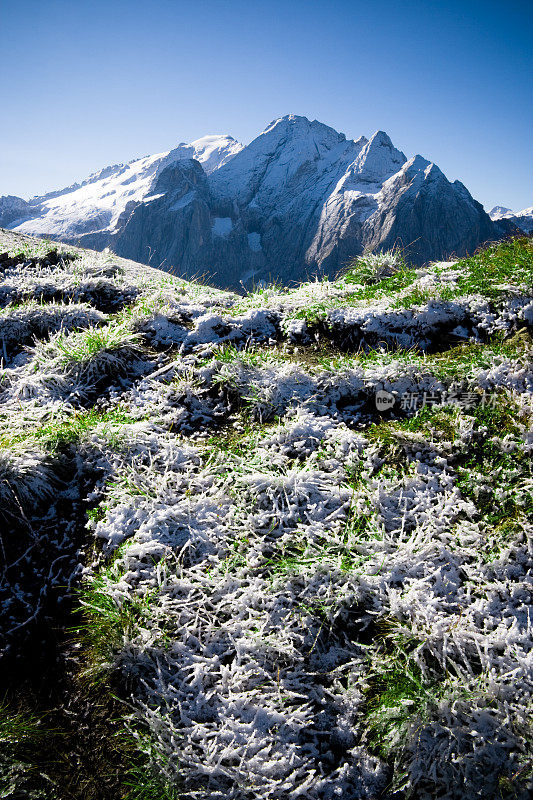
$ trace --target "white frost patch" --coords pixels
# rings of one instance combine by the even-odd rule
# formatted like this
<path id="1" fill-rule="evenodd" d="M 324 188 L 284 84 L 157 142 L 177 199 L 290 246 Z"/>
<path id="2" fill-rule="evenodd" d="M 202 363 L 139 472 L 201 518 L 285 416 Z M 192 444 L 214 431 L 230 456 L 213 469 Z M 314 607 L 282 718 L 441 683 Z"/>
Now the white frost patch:
<path id="1" fill-rule="evenodd" d="M 56 493 L 55 470 L 78 502 L 77 486 L 86 486 L 92 513 L 88 530 L 101 546 L 85 575 L 87 582 L 103 562 L 98 585 L 115 620 L 125 620 L 113 654 L 117 677 L 124 675 L 132 707 L 147 725 L 163 771 L 189 800 L 374 800 L 389 791 L 393 761 L 412 797 L 497 797 L 499 778 L 520 773 L 522 756 L 530 758 L 528 711 L 532 700 L 531 582 L 533 527 L 527 515 L 531 484 L 529 460 L 533 445 L 528 402 L 533 391 L 532 359 L 497 356 L 467 372 L 468 388 L 504 392 L 519 404 L 518 433 L 492 437 L 490 447 L 521 455 L 524 474 L 503 468 L 494 476 L 473 474 L 481 494 L 493 479 L 502 510 L 511 498 L 524 512 L 515 531 L 488 524 L 464 484 L 463 465 L 483 443 L 470 415 L 462 412 L 451 438 L 395 425 L 376 425 L 375 392 L 442 394 L 447 387 L 431 370 L 430 357 L 408 359 L 378 351 L 374 360 L 329 359 L 310 347 L 300 352 L 280 344 L 284 328 L 294 339 L 306 332 L 305 320 L 291 318 L 289 312 L 324 302 L 331 331 L 418 344 L 446 329 L 471 339 L 491 331 L 508 331 L 532 316 L 529 295 L 491 304 L 479 298 L 421 302 L 414 308 L 395 307 L 390 297 L 352 307 L 342 304 L 355 285 L 317 281 L 287 293 L 257 292 L 258 308 L 241 298 L 115 262 L 115 258 L 93 255 L 53 269 L 35 264 L 6 270 L 0 293 L 0 326 L 6 350 L 25 335 L 52 336 L 28 349 L 25 362 L 0 372 L 3 421 L 0 460 L 0 522 L 30 516 Z M 411 670 L 426 698 L 437 684 L 437 700 L 404 700 L 383 713 L 410 717 L 404 728 L 391 728 L 392 755 L 387 764 L 369 747 L 367 683 L 371 667 L 404 664 L 397 652 L 409 651 Z M 120 342 L 83 351 L 84 337 L 109 336 L 119 325 Z M 75 432 L 63 424 L 110 412 Z M 47 450 L 58 433 L 67 436 L 58 457 Z M 58 294 L 77 303 L 46 302 Z M 434 285 L 428 272 L 417 288 Z M 111 310 L 96 312 L 91 301 Z"/>

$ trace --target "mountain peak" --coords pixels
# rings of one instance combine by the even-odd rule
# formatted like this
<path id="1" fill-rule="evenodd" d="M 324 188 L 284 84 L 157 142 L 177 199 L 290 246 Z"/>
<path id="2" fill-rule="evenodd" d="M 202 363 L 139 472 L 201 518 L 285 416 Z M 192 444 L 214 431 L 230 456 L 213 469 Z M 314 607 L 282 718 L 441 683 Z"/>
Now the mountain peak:
<path id="1" fill-rule="evenodd" d="M 503 218 L 507 216 L 513 216 L 514 212 L 509 208 L 501 206 L 495 206 L 488 212 L 491 219 L 495 220 Z"/>
<path id="2" fill-rule="evenodd" d="M 261 133 L 264 134 L 269 132 L 277 127 L 282 127 L 286 128 L 299 126 L 300 127 L 308 126 L 311 124 L 309 119 L 306 117 L 293 114 L 287 114 L 271 121 Z"/>
<path id="3" fill-rule="evenodd" d="M 206 173 L 209 174 L 220 167 L 232 158 L 243 149 L 244 145 L 237 141 L 232 136 L 225 134 L 220 135 L 207 135 L 191 142 L 189 146 L 193 151 L 192 157 L 201 163 Z"/>
<path id="4" fill-rule="evenodd" d="M 369 141 L 373 143 L 374 146 L 381 146 L 391 148 L 393 148 L 393 144 L 390 138 L 387 133 L 381 130 L 377 130 L 371 137 Z"/>
<path id="5" fill-rule="evenodd" d="M 316 120 L 311 121 L 306 117 L 290 114 L 272 121 L 258 137 L 220 169 L 211 175 L 210 184 L 214 194 L 220 198 L 234 197 L 239 204 L 265 201 L 269 207 L 280 199 L 288 202 L 287 185 L 294 180 L 310 181 L 313 174 L 315 182 L 336 165 L 342 165 L 342 171 L 355 160 L 362 146 L 346 139 L 345 135 Z"/>
<path id="6" fill-rule="evenodd" d="M 384 131 L 376 131 L 370 139 L 364 146 L 359 155 L 354 166 L 354 171 L 360 180 L 365 182 L 382 183 L 398 171 L 407 160 L 405 154 L 394 147 L 390 138 Z"/>
<path id="7" fill-rule="evenodd" d="M 419 154 L 417 154 L 410 159 L 404 165 L 406 170 L 420 171 L 424 171 L 431 166 L 431 162 Z"/>
<path id="8" fill-rule="evenodd" d="M 110 247 L 122 255 L 143 260 L 148 249 L 161 262 L 175 265 L 183 275 L 206 269 L 217 269 L 220 285 L 238 285 L 244 276 L 278 276 L 284 281 L 301 278 L 309 269 L 319 268 L 331 275 L 360 250 L 393 246 L 396 239 L 417 243 L 416 257 L 419 262 L 441 256 L 447 252 L 474 249 L 482 240 L 499 235 L 480 205 L 475 203 L 461 183 L 451 184 L 435 165 L 418 155 L 408 161 L 383 129 L 355 141 L 323 123 L 291 113 L 273 120 L 247 147 L 228 134 L 209 134 L 165 152 L 99 171 L 84 183 L 26 203 L 10 197 L 0 201 L 0 223 L 24 232 L 42 234 L 99 248 Z M 442 207 L 452 209 L 442 224 Z"/>
<path id="9" fill-rule="evenodd" d="M 489 213 L 490 218 L 495 222 L 506 221 L 513 224 L 526 233 L 529 234 L 533 233 L 533 206 L 516 212 L 506 207 L 500 206 L 494 206 Z"/>
<path id="10" fill-rule="evenodd" d="M 337 142 L 346 140 L 346 136 L 327 125 L 316 120 L 310 120 L 306 117 L 293 114 L 288 114 L 270 122 L 262 132 L 258 138 L 265 136 L 271 137 L 274 133 L 277 137 L 304 138 L 315 136 L 322 138 L 332 139 Z"/>

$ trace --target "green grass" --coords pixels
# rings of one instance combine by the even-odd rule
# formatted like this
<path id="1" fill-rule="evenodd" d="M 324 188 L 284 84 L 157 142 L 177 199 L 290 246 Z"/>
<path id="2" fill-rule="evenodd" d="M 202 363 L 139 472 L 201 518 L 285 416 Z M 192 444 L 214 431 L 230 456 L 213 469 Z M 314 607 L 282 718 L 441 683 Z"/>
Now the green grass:
<path id="1" fill-rule="evenodd" d="M 421 372 L 432 374 L 446 383 L 467 378 L 479 370 L 492 368 L 495 362 L 504 360 L 523 361 L 531 358 L 533 350 L 533 339 L 525 328 L 506 340 L 502 334 L 496 334 L 487 342 L 468 342 L 438 353 L 428 354 L 418 351 L 415 346 L 409 349 L 388 347 L 374 348 L 352 354 L 340 354 L 327 347 L 299 348 L 294 352 L 280 348 L 265 349 L 258 347 L 241 351 L 231 345 L 224 346 L 214 355 L 205 360 L 206 366 L 217 361 L 223 364 L 238 364 L 257 369 L 289 363 L 300 364 L 313 373 L 325 371 L 337 374 L 342 371 L 360 368 L 364 369 L 399 362 L 407 367 L 418 366 Z M 232 377 L 222 373 L 214 378 L 224 383 L 231 383 Z"/>
<path id="2" fill-rule="evenodd" d="M 449 460 L 455 467 L 457 485 L 463 496 L 474 504 L 485 538 L 485 544 L 479 555 L 488 562 L 498 558 L 505 549 L 522 538 L 529 519 L 533 516 L 533 495 L 530 488 L 533 477 L 533 466 L 530 456 L 520 448 L 524 430 L 531 427 L 532 421 L 505 392 L 493 398 L 493 404 L 480 405 L 467 409 L 454 405 L 439 407 L 427 406 L 409 419 L 372 425 L 365 434 L 370 440 L 379 443 L 384 464 L 376 474 L 401 478 L 408 465 L 407 447 L 411 450 L 423 449 L 425 442 L 438 450 L 446 447 Z M 467 443 L 460 441 L 460 429 L 468 431 Z"/>
<path id="3" fill-rule="evenodd" d="M 80 593 L 80 605 L 83 615 L 83 621 L 72 630 L 83 644 L 86 663 L 82 676 L 95 686 L 106 680 L 115 663 L 117 657 L 129 640 L 135 636 L 140 627 L 151 618 L 151 606 L 155 592 L 142 597 L 123 598 L 121 603 L 117 603 L 109 592 L 109 585 L 121 580 L 121 572 L 116 560 L 129 544 L 125 543 L 115 551 L 113 562 L 106 566 L 101 567 L 97 574 L 90 578 Z"/>
<path id="4" fill-rule="evenodd" d="M 480 295 L 488 299 L 495 300 L 508 294 L 512 287 L 519 288 L 523 291 L 531 291 L 533 287 L 533 239 L 523 236 L 482 247 L 474 256 L 459 260 L 450 267 L 436 268 L 435 272 L 437 276 L 444 275 L 451 270 L 459 270 L 459 275 L 451 282 L 425 289 L 417 287 L 395 300 L 392 307 L 407 308 L 428 303 L 432 299 L 445 301 L 468 295 Z"/>
<path id="5" fill-rule="evenodd" d="M 392 302 L 392 308 L 400 308 L 409 309 L 415 306 L 422 306 L 427 304 L 433 300 L 440 301 L 452 300 L 462 293 L 452 286 L 433 287 L 424 289 L 416 286 L 411 291 L 404 293 Z"/>
<path id="6" fill-rule="evenodd" d="M 69 738 L 72 734 L 71 729 L 53 729 L 46 725 L 40 717 L 28 711 L 15 711 L 4 701 L 0 706 L 0 799 L 33 798 L 41 800 L 58 800 L 64 796 L 62 789 L 65 778 L 71 779 L 64 765 L 69 756 Z M 148 735 L 142 730 L 133 730 L 130 717 L 111 718 L 111 729 L 102 731 L 102 735 L 110 736 L 107 746 L 110 757 L 110 769 L 120 756 L 120 784 L 118 800 L 179 800 L 179 793 L 164 776 L 158 766 L 164 766 L 164 758 L 157 752 Z M 84 786 L 87 776 L 77 776 L 76 783 L 78 791 L 89 791 L 92 798 L 98 781 L 98 774 L 91 774 L 91 787 Z M 105 768 L 106 764 L 94 763 L 93 768 Z M 95 703 L 95 697 L 91 696 L 91 701 Z M 50 712 L 44 711 L 44 718 Z M 74 795 L 81 798 L 81 792 Z M 72 786 L 68 779 L 70 791 Z"/>
<path id="7" fill-rule="evenodd" d="M 220 362 L 224 364 L 231 364 L 240 363 L 248 367 L 260 368 L 269 364 L 278 364 L 283 360 L 283 353 L 277 349 L 269 348 L 267 349 L 256 346 L 246 349 L 240 349 L 230 344 L 226 344 L 215 351 L 214 355 L 210 357 L 207 363 L 212 362 Z"/>
<path id="8" fill-rule="evenodd" d="M 447 267 L 427 268 L 437 276 L 459 270 L 459 276 L 452 281 L 428 288 L 413 287 L 411 291 L 405 292 L 419 277 L 418 271 L 406 263 L 403 257 L 398 258 L 395 266 L 388 271 L 384 268 L 381 274 L 377 260 L 381 254 L 371 254 L 356 259 L 348 269 L 333 285 L 338 288 L 342 285 L 360 287 L 343 297 L 311 301 L 307 306 L 291 313 L 287 319 L 303 319 L 314 325 L 327 321 L 328 312 L 332 309 L 353 306 L 362 306 L 381 298 L 392 298 L 392 308 L 408 308 L 425 304 L 434 299 L 444 301 L 468 295 L 481 295 L 489 299 L 496 299 L 509 293 L 509 286 L 522 287 L 526 292 L 533 289 L 533 239 L 523 236 L 487 246 L 474 255 Z M 382 258 L 394 260 L 394 255 L 384 253 Z"/>
<path id="9" fill-rule="evenodd" d="M 454 269 L 459 269 L 461 273 L 457 280 L 457 289 L 460 294 L 480 294 L 488 298 L 495 298 L 507 292 L 505 285 L 521 286 L 528 291 L 533 287 L 533 239 L 524 236 L 520 236 L 484 248 L 472 257 L 460 260 L 454 265 Z"/>
<path id="10" fill-rule="evenodd" d="M 490 442 L 491 437 L 510 435 L 517 437 L 526 421 L 525 417 L 520 423 L 521 413 L 515 401 L 504 391 L 490 399 L 492 403 L 480 404 L 468 409 L 455 404 L 436 406 L 426 405 L 413 416 L 403 420 L 387 421 L 372 424 L 365 433 L 366 437 L 391 445 L 400 440 L 405 433 L 421 434 L 430 442 L 449 441 L 453 443 L 458 433 L 461 420 L 470 422 L 474 431 L 479 433 L 477 448 L 468 458 L 468 462 L 472 467 L 487 450 L 493 452 L 493 446 Z"/>
<path id="11" fill-rule="evenodd" d="M 266 431 L 277 423 L 270 423 L 266 426 L 251 422 L 246 415 L 240 414 L 241 430 L 238 431 L 234 428 L 228 428 L 206 439 L 204 444 L 205 452 L 208 457 L 211 453 L 216 459 L 218 452 L 242 458 L 250 457 L 253 453 L 260 439 L 266 435 Z"/>
<path id="12" fill-rule="evenodd" d="M 286 294 L 291 291 L 279 281 L 272 281 L 267 284 L 259 286 L 253 285 L 250 290 L 246 292 L 245 296 L 231 307 L 232 313 L 244 313 L 252 308 L 268 304 L 268 300 L 273 296 L 278 296 Z"/>
<path id="13" fill-rule="evenodd" d="M 417 271 L 409 266 L 400 251 L 390 251 L 385 253 L 360 256 L 353 260 L 334 282 L 322 281 L 323 285 L 331 286 L 335 290 L 349 290 L 353 285 L 353 291 L 349 291 L 341 297 L 326 297 L 316 300 L 310 299 L 306 306 L 290 313 L 286 320 L 303 319 L 309 324 L 316 325 L 327 320 L 328 311 L 337 308 L 364 305 L 372 300 L 396 294 L 412 284 L 418 277 Z M 290 299 L 290 292 L 286 292 L 286 299 Z"/>
<path id="14" fill-rule="evenodd" d="M 92 409 L 86 412 L 79 413 L 64 421 L 49 424 L 42 427 L 37 433 L 37 437 L 47 449 L 54 451 L 62 450 L 69 445 L 76 443 L 99 426 L 103 426 L 101 433 L 111 441 L 120 442 L 120 436 L 116 429 L 116 425 L 134 424 L 137 420 L 123 409 L 118 408 L 106 411 Z"/>
<path id="15" fill-rule="evenodd" d="M 381 654 L 380 663 L 374 663 L 368 678 L 366 726 L 370 745 L 384 758 L 388 758 L 393 751 L 402 748 L 403 742 L 412 731 L 413 726 L 427 720 L 431 711 L 435 709 L 443 692 L 443 686 L 439 681 L 429 682 L 425 680 L 419 667 L 407 650 L 398 647 L 394 653 Z"/>
<path id="16" fill-rule="evenodd" d="M 365 695 L 366 705 L 364 722 L 366 731 L 365 737 L 371 747 L 384 759 L 399 758 L 406 745 L 410 744 L 417 727 L 426 723 L 437 708 L 439 701 L 449 689 L 444 675 L 424 673 L 416 658 L 416 650 L 422 643 L 421 639 L 399 630 L 396 620 L 382 620 L 380 624 L 381 632 L 378 636 L 378 646 L 369 651 Z M 396 782 L 400 776 L 396 774 Z"/>
<path id="17" fill-rule="evenodd" d="M 525 521 L 533 516 L 533 495 L 528 487 L 533 477 L 533 466 L 530 456 L 518 448 L 510 449 L 514 443 L 519 444 L 520 438 L 519 411 L 512 401 L 503 401 L 495 407 L 479 407 L 470 412 L 473 419 L 473 439 L 468 451 L 462 456 L 457 471 L 457 483 L 463 495 L 474 501 L 479 513 L 491 533 L 498 528 L 506 539 L 508 533 L 520 527 L 520 519 Z M 508 445 L 502 444 L 501 437 L 506 437 Z"/>
<path id="18" fill-rule="evenodd" d="M 104 352 L 112 352 L 128 346 L 137 345 L 140 339 L 140 335 L 132 332 L 126 324 L 113 324 L 102 327 L 93 327 L 70 334 L 61 334 L 53 340 L 53 345 L 60 355 L 60 361 L 63 366 L 68 366 L 74 363 L 82 364 Z"/>
<path id="19" fill-rule="evenodd" d="M 68 418 L 53 419 L 46 423 L 39 426 L 28 427 L 17 432 L 10 429 L 8 419 L 0 421 L 4 430 L 0 430 L 0 448 L 11 449 L 16 448 L 22 445 L 42 447 L 46 450 L 55 453 L 77 443 L 99 426 L 103 426 L 101 432 L 112 443 L 118 444 L 121 440 L 120 430 L 116 427 L 134 423 L 139 420 L 133 417 L 122 407 L 106 410 L 92 409 L 74 414 Z"/>
<path id="20" fill-rule="evenodd" d="M 42 737 L 44 733 L 44 729 L 39 718 L 30 712 L 26 711 L 25 712 L 15 711 L 10 708 L 9 704 L 4 701 L 0 703 L 0 744 L 2 747 L 17 745 L 32 742 Z"/>
<path id="21" fill-rule="evenodd" d="M 375 284 L 366 287 L 355 296 L 358 301 L 362 303 L 370 300 L 395 294 L 401 291 L 410 285 L 417 279 L 418 275 L 416 270 L 405 265 L 394 274 L 380 280 Z"/>
<path id="22" fill-rule="evenodd" d="M 298 534 L 282 548 L 277 546 L 273 555 L 265 561 L 261 568 L 272 580 L 291 574 L 300 574 L 318 569 L 338 570 L 344 573 L 356 574 L 361 566 L 372 557 L 363 544 L 373 539 L 382 539 L 382 533 L 375 524 L 371 506 L 367 506 L 365 513 L 355 512 L 354 508 L 350 509 L 344 522 L 331 538 L 326 538 L 309 541 L 304 533 Z M 353 484 L 360 489 L 363 482 L 359 476 L 352 476 Z"/>
<path id="23" fill-rule="evenodd" d="M 123 800 L 180 800 L 180 793 L 163 774 L 159 766 L 165 761 L 161 753 L 157 751 L 149 735 L 141 731 L 132 732 L 128 725 L 128 730 L 122 730 L 119 736 L 123 740 L 122 745 L 125 755 L 124 773 L 121 782 L 124 793 Z"/>
<path id="24" fill-rule="evenodd" d="M 444 441 L 453 442 L 457 435 L 463 409 L 457 405 L 450 405 L 436 406 L 426 405 L 410 417 L 402 420 L 381 421 L 370 425 L 364 435 L 372 441 L 375 441 L 386 447 L 394 448 L 401 442 L 407 443 L 416 441 L 415 436 L 420 436 L 429 443 L 438 443 Z"/>
<path id="25" fill-rule="evenodd" d="M 488 369 L 494 365 L 496 361 L 506 359 L 513 360 L 530 359 L 533 351 L 533 341 L 525 329 L 507 339 L 495 334 L 488 343 L 466 343 L 437 354 L 433 354 L 427 357 L 427 363 L 433 373 L 438 377 L 444 379 L 457 379 L 466 377 L 473 372 L 482 369 Z"/>
<path id="26" fill-rule="evenodd" d="M 361 288 L 343 297 L 333 298 L 327 298 L 319 301 L 311 302 L 305 307 L 293 312 L 287 316 L 287 320 L 294 319 L 302 319 L 311 325 L 316 325 L 327 320 L 328 312 L 336 308 L 345 308 L 351 306 L 365 306 L 371 301 L 397 294 L 415 281 L 418 276 L 416 270 L 405 267 L 389 277 L 383 278 L 376 283 Z"/>
<path id="27" fill-rule="evenodd" d="M 393 250 L 377 253 L 367 253 L 356 257 L 350 261 L 339 275 L 346 283 L 353 283 L 361 285 L 369 285 L 379 283 L 383 278 L 391 277 L 405 269 L 407 265 L 402 250 L 398 248 L 391 249 Z"/>
<path id="28" fill-rule="evenodd" d="M 80 258 L 79 254 L 73 252 L 65 248 L 55 241 L 47 239 L 36 239 L 32 241 L 22 242 L 16 247 L 7 249 L 8 255 L 12 258 L 20 256 L 26 259 L 33 258 L 45 258 L 50 251 L 58 251 L 60 255 L 68 255 L 74 258 Z M 0 244 L 0 250 L 4 249 Z"/>
<path id="29" fill-rule="evenodd" d="M 368 671 L 365 689 L 364 731 L 363 739 L 371 749 L 391 765 L 393 776 L 390 788 L 396 793 L 408 789 L 412 781 L 405 757 L 408 751 L 415 751 L 425 728 L 434 721 L 442 725 L 441 704 L 453 709 L 455 703 L 483 705 L 490 708 L 494 703 L 490 674 L 483 672 L 474 678 L 454 677 L 434 662 L 429 668 L 423 657 L 420 662 L 415 655 L 424 641 L 418 636 L 399 630 L 396 620 L 383 620 L 381 624 L 382 632 L 378 637 L 378 646 L 368 651 Z M 514 796 L 516 789 L 524 788 L 522 782 L 531 772 L 531 763 L 524 759 L 524 768 L 510 776 L 500 775 L 501 797 Z M 472 730 L 470 735 L 480 737 L 478 731 Z"/>
<path id="30" fill-rule="evenodd" d="M 326 298 L 322 301 L 312 302 L 307 306 L 288 315 L 287 319 L 303 319 L 310 324 L 317 324 L 326 320 L 329 311 L 338 308 L 367 305 L 370 301 L 391 296 L 398 293 L 413 283 L 418 277 L 416 270 L 405 266 L 392 275 L 381 279 L 374 284 L 364 286 L 343 297 L 335 298 Z"/>
<path id="31" fill-rule="evenodd" d="M 59 800 L 56 784 L 47 773 L 51 763 L 45 755 L 57 742 L 58 731 L 47 728 L 38 715 L 27 710 L 22 710 L 4 701 L 0 703 L 0 798 L 15 800 L 27 798 L 34 800 Z"/>

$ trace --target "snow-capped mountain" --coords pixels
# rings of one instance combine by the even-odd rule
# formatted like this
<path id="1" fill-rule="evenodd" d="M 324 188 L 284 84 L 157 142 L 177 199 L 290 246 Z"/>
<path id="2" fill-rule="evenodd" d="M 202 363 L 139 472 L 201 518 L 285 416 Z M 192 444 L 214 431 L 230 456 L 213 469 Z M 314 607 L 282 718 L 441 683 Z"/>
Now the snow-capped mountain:
<path id="1" fill-rule="evenodd" d="M 533 207 L 526 208 L 519 212 L 515 212 L 508 208 L 501 206 L 495 206 L 489 213 L 490 218 L 496 222 L 503 220 L 505 220 L 511 223 L 524 232 L 529 234 L 533 233 Z"/>
<path id="2" fill-rule="evenodd" d="M 264 278 L 275 278 L 287 283 L 318 271 L 333 275 L 351 257 L 367 249 L 384 249 L 398 244 L 408 249 L 410 258 L 418 263 L 454 254 L 461 255 L 501 232 L 460 182 L 450 183 L 437 166 L 418 155 L 408 160 L 383 131 L 353 141 L 322 123 L 292 114 L 275 120 L 246 147 L 229 136 L 208 136 L 160 154 L 105 168 L 80 184 L 27 201 L 9 196 L 0 198 L 0 225 L 24 232 L 44 235 L 98 249 L 109 247 L 120 255 L 164 268 L 172 267 L 183 276 L 208 272 L 221 287 Z"/>
<path id="3" fill-rule="evenodd" d="M 495 206 L 489 211 L 489 216 L 494 220 L 504 218 L 508 215 L 513 215 L 512 210 L 506 207 L 500 206 Z"/>
<path id="4" fill-rule="evenodd" d="M 202 164 L 206 175 L 217 169 L 243 147 L 230 136 L 206 136 L 189 144 L 181 143 L 171 151 L 146 157 L 127 163 L 107 167 L 92 175 L 82 183 L 32 199 L 26 204 L 19 198 L 0 198 L 0 219 L 11 228 L 27 233 L 47 234 L 68 242 L 81 235 L 98 232 L 116 233 L 118 220 L 128 205 L 147 201 L 152 187 L 163 170 L 178 161 L 194 159 Z M 7 220 L 3 219 L 4 206 L 11 216 L 18 211 L 18 218 Z"/>

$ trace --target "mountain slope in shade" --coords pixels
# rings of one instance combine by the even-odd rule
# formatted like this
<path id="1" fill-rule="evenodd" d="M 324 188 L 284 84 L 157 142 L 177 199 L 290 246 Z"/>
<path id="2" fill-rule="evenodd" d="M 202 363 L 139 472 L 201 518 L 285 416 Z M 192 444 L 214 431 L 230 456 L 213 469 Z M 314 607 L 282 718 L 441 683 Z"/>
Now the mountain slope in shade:
<path id="1" fill-rule="evenodd" d="M 96 249 L 109 247 L 121 255 L 164 268 L 172 267 L 185 276 L 208 272 L 220 286 L 237 286 L 241 283 L 274 278 L 286 283 L 316 272 L 335 274 L 350 258 L 366 249 L 384 249 L 398 244 L 408 249 L 411 258 L 419 262 L 467 253 L 489 238 L 498 238 L 509 223 L 492 221 L 460 182 L 451 183 L 436 166 L 418 155 L 408 160 L 383 131 L 354 140 L 317 121 L 292 114 L 272 121 L 257 138 L 245 147 L 228 136 L 208 136 L 164 153 L 105 169 L 79 185 L 26 202 L 18 198 L 0 198 L 0 224 L 27 233 L 43 234 Z"/>
<path id="2" fill-rule="evenodd" d="M 474 200 L 464 185 L 457 181 L 451 183 L 436 165 L 419 156 L 415 156 L 403 165 L 402 169 L 385 182 L 378 198 L 378 209 L 365 223 L 363 229 L 363 239 L 368 249 L 388 249 L 397 244 L 408 248 L 411 258 L 420 263 L 433 259 L 436 253 L 448 256 L 452 254 L 461 255 L 475 250 L 480 243 L 493 237 L 494 229 L 481 204 Z"/>

